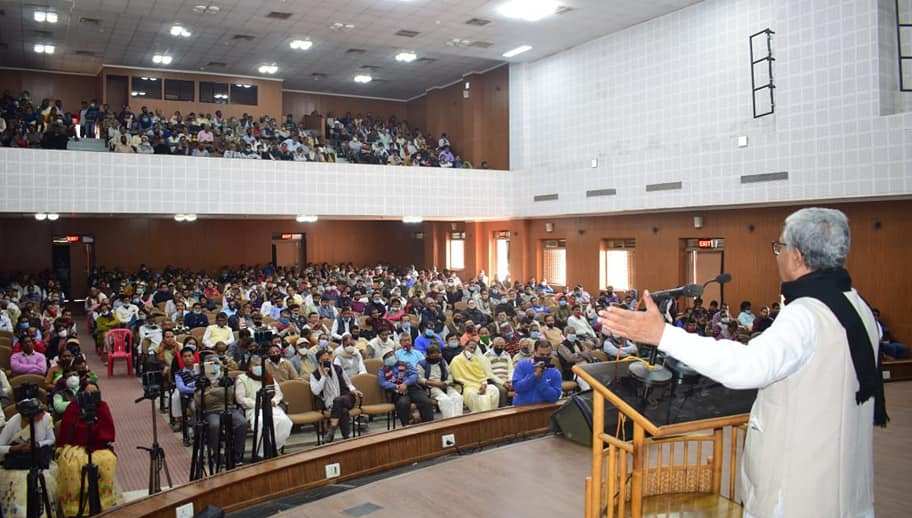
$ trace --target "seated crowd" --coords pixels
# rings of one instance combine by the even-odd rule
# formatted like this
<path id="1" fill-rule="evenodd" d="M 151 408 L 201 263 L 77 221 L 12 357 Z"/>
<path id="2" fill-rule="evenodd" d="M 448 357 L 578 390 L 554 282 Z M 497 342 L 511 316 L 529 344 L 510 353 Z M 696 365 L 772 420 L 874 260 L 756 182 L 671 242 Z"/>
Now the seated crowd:
<path id="1" fill-rule="evenodd" d="M 224 117 L 219 109 L 214 114 L 173 112 L 170 116 L 143 106 L 135 113 L 126 104 L 119 111 L 104 104 L 99 106 L 96 100 L 83 101 L 80 107 L 64 107 L 61 100 L 44 99 L 36 106 L 27 90 L 16 97 L 6 90 L 0 100 L 0 146 L 27 148 L 66 149 L 69 141 L 81 138 L 102 138 L 112 152 L 318 162 L 344 162 L 435 167 L 472 168 L 471 164 L 454 152 L 445 132 L 438 138 L 423 135 L 421 131 L 393 116 L 386 120 L 367 114 L 336 116 L 331 112 L 325 115 L 325 138 L 312 128 L 307 128 L 303 118 L 299 122 L 289 113 L 282 121 L 266 116 L 256 118 L 245 113 L 240 117 Z M 486 161 L 480 167 L 487 168 Z"/>
<path id="2" fill-rule="evenodd" d="M 89 368 L 80 344 L 77 326 L 70 311 L 63 308 L 64 297 L 57 282 L 49 279 L 38 280 L 25 277 L 4 287 L 0 296 L 0 348 L 9 348 L 4 354 L 10 360 L 0 371 L 0 398 L 3 408 L 0 418 L 0 455 L 3 467 L 0 471 L 0 484 L 5 489 L 0 495 L 0 511 L 4 517 L 25 517 L 27 513 L 27 494 L 29 467 L 38 466 L 44 475 L 51 506 L 67 516 L 76 516 L 79 512 L 83 466 L 87 464 L 89 450 L 99 473 L 99 495 L 103 509 L 117 504 L 119 495 L 115 488 L 116 457 L 114 453 L 115 425 L 110 409 L 101 398 L 98 377 Z M 35 449 L 30 441 L 34 427 Z"/>

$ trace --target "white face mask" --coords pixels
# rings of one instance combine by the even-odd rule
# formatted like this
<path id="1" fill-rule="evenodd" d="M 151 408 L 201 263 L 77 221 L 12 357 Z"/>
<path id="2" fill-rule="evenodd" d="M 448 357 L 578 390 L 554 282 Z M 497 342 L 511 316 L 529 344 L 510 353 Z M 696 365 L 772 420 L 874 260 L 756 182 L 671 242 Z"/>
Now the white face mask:
<path id="1" fill-rule="evenodd" d="M 262 376 L 262 366 L 260 365 L 256 365 L 251 368 L 251 370 L 253 375 L 258 376 Z"/>
<path id="2" fill-rule="evenodd" d="M 74 391 L 77 390 L 80 384 L 80 380 L 78 376 L 72 375 L 67 378 L 66 384 L 69 389 Z"/>
<path id="3" fill-rule="evenodd" d="M 346 346 L 344 349 L 345 353 L 349 355 L 353 355 L 355 353 L 356 349 L 355 347 L 350 345 L 351 346 Z"/>
<path id="4" fill-rule="evenodd" d="M 471 360 L 473 356 L 474 353 L 472 351 L 466 350 L 465 352 L 464 350 L 464 354 L 466 358 L 466 359 Z"/>

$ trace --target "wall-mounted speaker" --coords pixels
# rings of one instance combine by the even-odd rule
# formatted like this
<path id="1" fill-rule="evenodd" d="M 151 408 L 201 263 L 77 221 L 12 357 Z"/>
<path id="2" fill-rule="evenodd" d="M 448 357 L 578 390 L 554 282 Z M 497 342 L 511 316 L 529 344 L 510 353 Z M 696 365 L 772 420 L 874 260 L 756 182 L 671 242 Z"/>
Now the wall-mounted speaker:
<path id="1" fill-rule="evenodd" d="M 545 223 L 545 231 L 551 233 L 549 232 L 553 232 L 553 223 Z"/>
<path id="2" fill-rule="evenodd" d="M 874 223 L 874 229 L 876 230 L 880 230 L 882 227 L 882 223 L 880 220 L 876 220 Z"/>
<path id="3" fill-rule="evenodd" d="M 654 226 L 652 229 L 651 229 L 654 234 L 658 234 L 659 230 L 659 228 Z"/>
<path id="4" fill-rule="evenodd" d="M 693 222 L 694 228 L 699 229 L 703 227 L 703 217 L 701 216 L 694 216 L 693 218 Z"/>
<path id="5" fill-rule="evenodd" d="M 750 233 L 753 233 L 755 230 L 755 225 L 753 224 L 749 224 L 747 228 Z"/>
<path id="6" fill-rule="evenodd" d="M 457 229 L 457 225 L 456 223 L 452 223 L 451 222 L 450 227 L 452 231 L 456 231 Z"/>

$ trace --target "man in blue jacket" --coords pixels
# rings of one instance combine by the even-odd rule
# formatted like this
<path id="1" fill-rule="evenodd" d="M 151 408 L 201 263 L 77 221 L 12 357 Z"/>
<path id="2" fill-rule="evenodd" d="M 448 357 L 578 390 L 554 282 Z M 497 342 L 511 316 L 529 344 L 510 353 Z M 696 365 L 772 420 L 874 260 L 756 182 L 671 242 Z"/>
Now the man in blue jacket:
<path id="1" fill-rule="evenodd" d="M 423 422 L 433 421 L 434 413 L 433 403 L 423 388 L 418 385 L 418 374 L 416 368 L 408 363 L 399 360 L 393 351 L 388 351 L 383 358 L 384 365 L 380 370 L 378 376 L 378 382 L 381 388 L 390 393 L 400 421 L 403 426 L 408 425 L 411 415 L 411 404 L 415 403 Z"/>
<path id="2" fill-rule="evenodd" d="M 551 365 L 552 345 L 546 340 L 540 340 L 536 343 L 534 357 L 519 361 L 515 366 L 512 380 L 512 384 L 515 394 L 513 400 L 515 406 L 557 402 L 562 392 L 562 381 L 560 371 Z"/>

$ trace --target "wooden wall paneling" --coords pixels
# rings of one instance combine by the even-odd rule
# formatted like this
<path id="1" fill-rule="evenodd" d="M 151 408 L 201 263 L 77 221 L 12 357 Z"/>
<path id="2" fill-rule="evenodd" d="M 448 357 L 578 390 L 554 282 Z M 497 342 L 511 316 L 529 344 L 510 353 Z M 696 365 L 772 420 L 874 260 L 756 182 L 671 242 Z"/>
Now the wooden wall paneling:
<path id="1" fill-rule="evenodd" d="M 65 216 L 56 222 L 40 222 L 27 218 L 0 218 L 0 240 L 4 249 L 15 252 L 0 254 L 0 273 L 40 271 L 51 267 L 51 240 L 53 235 L 90 234 L 95 236 L 97 265 L 132 270 L 144 263 L 156 269 L 169 265 L 211 270 L 227 265 L 264 264 L 271 261 L 272 234 L 276 232 L 303 232 L 307 239 L 308 262 L 352 262 L 356 264 L 387 262 L 397 265 L 423 264 L 423 242 L 414 238 L 414 227 L 399 222 L 322 220 L 313 224 L 301 224 L 288 220 L 243 220 L 203 218 L 192 224 L 179 223 L 167 218 L 69 218 Z"/>
<path id="2" fill-rule="evenodd" d="M 192 502 L 197 513 L 211 503 L 231 512 L 269 500 L 325 485 L 360 477 L 448 454 L 452 451 L 441 447 L 440 436 L 452 432 L 461 448 L 473 448 L 547 432 L 551 415 L 560 405 L 547 404 L 523 407 L 512 407 L 436 421 L 331 444 L 222 473 L 117 507 L 101 514 L 107 517 L 136 516 L 172 518 L 176 507 Z M 324 464 L 340 462 L 343 475 L 337 479 L 325 479 Z"/>
<path id="3" fill-rule="evenodd" d="M 354 115 L 361 114 L 365 116 L 369 113 L 378 118 L 387 119 L 393 115 L 400 120 L 408 120 L 407 114 L 406 103 L 402 101 L 375 99 L 347 96 L 300 92 L 285 90 L 283 94 L 283 114 L 292 113 L 297 121 L 304 115 L 309 114 L 315 110 L 324 115 L 331 113 L 338 117 L 350 112 Z"/>
<path id="4" fill-rule="evenodd" d="M 197 82 L 194 102 L 132 98 L 128 99 L 134 112 L 138 112 L 141 106 L 146 106 L 151 110 L 161 110 L 162 114 L 169 117 L 176 111 L 180 111 L 185 117 L 189 112 L 202 113 L 213 113 L 219 109 L 226 117 L 234 116 L 238 117 L 245 113 L 258 117 L 268 115 L 277 119 L 283 116 L 283 94 L 281 81 L 247 78 L 242 79 L 201 73 L 193 73 L 111 67 L 103 67 L 102 75 L 141 76 L 149 76 L 165 79 L 191 80 Z M 231 84 L 237 82 L 256 85 L 258 90 L 258 105 L 252 105 L 203 103 L 199 102 L 199 81 L 207 81 Z M 111 92 L 106 92 L 106 100 Z"/>
<path id="5" fill-rule="evenodd" d="M 18 97 L 23 90 L 29 90 L 33 104 L 37 107 L 45 97 L 52 102 L 57 99 L 62 100 L 65 112 L 79 112 L 81 100 L 89 101 L 93 98 L 100 97 L 97 81 L 95 76 L 26 70 L 0 70 L 0 91 L 8 90 L 13 95 Z"/>

